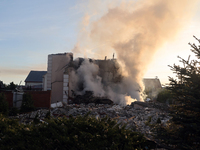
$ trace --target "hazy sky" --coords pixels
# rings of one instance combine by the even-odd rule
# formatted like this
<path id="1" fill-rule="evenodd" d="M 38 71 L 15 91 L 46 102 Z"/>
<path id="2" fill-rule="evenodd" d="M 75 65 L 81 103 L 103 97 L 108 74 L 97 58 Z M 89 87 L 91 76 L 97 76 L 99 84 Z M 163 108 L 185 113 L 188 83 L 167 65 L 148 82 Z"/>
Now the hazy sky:
<path id="1" fill-rule="evenodd" d="M 32 1 L 22 0 L 0 0 L 0 80 L 7 84 L 13 81 L 18 85 L 22 80 L 22 85 L 30 70 L 47 70 L 47 58 L 48 54 L 71 52 L 77 42 L 83 18 L 87 15 L 89 7 L 92 7 L 96 4 L 94 8 L 97 14 L 93 15 L 100 15 L 103 13 L 97 11 L 107 11 L 103 9 L 96 9 L 96 8 L 105 6 L 106 0 L 97 0 L 91 5 L 91 0 L 36 0 Z M 153 78 L 158 75 L 162 83 L 168 82 L 168 76 L 172 76 L 172 73 L 167 65 L 171 65 L 178 62 L 177 55 L 187 58 L 190 53 L 191 55 L 189 43 L 197 43 L 192 36 L 194 35 L 200 39 L 200 8 L 200 3 L 198 3 L 196 11 L 194 10 L 192 18 L 186 21 L 186 23 L 181 31 L 177 36 L 169 41 L 166 41 L 165 45 L 158 50 L 154 56 L 153 60 L 149 65 L 148 70 L 145 77 Z M 120 2 L 121 0 L 115 0 Z M 107 56 L 108 58 L 113 56 Z"/>

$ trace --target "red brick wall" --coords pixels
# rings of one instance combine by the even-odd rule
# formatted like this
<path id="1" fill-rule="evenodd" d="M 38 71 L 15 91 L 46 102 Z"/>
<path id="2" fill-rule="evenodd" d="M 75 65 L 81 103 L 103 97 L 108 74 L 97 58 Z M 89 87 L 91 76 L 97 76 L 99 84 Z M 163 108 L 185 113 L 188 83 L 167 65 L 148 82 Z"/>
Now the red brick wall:
<path id="1" fill-rule="evenodd" d="M 38 108 L 50 108 L 51 102 L 51 91 L 28 91 L 24 93 L 30 93 L 32 96 L 34 102 L 34 106 Z M 4 93 L 7 101 L 8 101 L 9 105 L 9 107 L 13 107 L 13 95 L 12 91 L 0 91 L 0 93 Z"/>
<path id="2" fill-rule="evenodd" d="M 30 93 L 32 97 L 34 102 L 34 106 L 38 108 L 50 108 L 51 102 L 51 91 L 28 91 L 25 93 Z"/>
<path id="3" fill-rule="evenodd" d="M 4 94 L 6 98 L 7 103 L 8 101 L 9 107 L 13 107 L 13 95 L 12 91 L 0 91 L 0 93 L 4 93 Z"/>

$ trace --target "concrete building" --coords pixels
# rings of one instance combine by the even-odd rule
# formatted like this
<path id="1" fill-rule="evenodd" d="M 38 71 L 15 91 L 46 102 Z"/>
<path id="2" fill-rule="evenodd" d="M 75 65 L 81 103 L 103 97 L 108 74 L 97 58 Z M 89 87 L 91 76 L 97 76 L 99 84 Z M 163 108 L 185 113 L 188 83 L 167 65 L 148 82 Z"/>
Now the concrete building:
<path id="1" fill-rule="evenodd" d="M 145 90 L 148 91 L 155 91 L 162 88 L 160 80 L 156 77 L 157 78 L 145 78 L 144 77 L 143 82 L 145 86 Z"/>
<path id="2" fill-rule="evenodd" d="M 81 66 L 85 59 L 83 58 L 78 58 L 75 60 L 73 60 L 73 53 L 60 53 L 58 54 L 52 54 L 48 55 L 48 63 L 47 72 L 43 77 L 43 89 L 44 91 L 51 90 L 51 103 L 61 102 L 65 102 L 67 103 L 70 98 L 73 97 L 71 81 L 72 77 L 70 72 L 72 71 L 72 70 L 76 72 L 79 67 Z M 99 67 L 98 76 L 102 78 L 101 79 L 102 84 L 106 86 L 110 84 L 115 83 L 121 82 L 122 78 L 123 78 L 120 71 L 121 71 L 116 59 L 112 58 L 114 59 L 97 60 L 89 59 L 90 62 L 93 63 Z M 143 79 L 145 87 L 146 90 L 151 88 L 151 90 L 162 88 L 160 82 L 161 81 L 157 78 L 153 79 Z M 81 82 L 79 87 L 81 92 L 81 87 Z M 81 77 L 83 76 L 78 76 Z"/>
<path id="3" fill-rule="evenodd" d="M 48 55 L 48 64 L 47 73 L 48 74 L 44 75 L 43 82 L 44 84 L 43 89 L 44 91 L 49 90 L 51 90 L 51 103 L 54 103 L 62 101 L 63 102 L 68 102 L 69 97 L 72 97 L 71 89 L 69 84 L 70 80 L 70 72 L 73 70 L 77 70 L 85 59 L 83 58 L 77 58 L 74 62 L 73 58 L 73 54 L 71 53 L 61 53 L 59 54 L 52 54 Z M 103 77 L 102 78 L 102 83 L 117 82 L 120 78 L 115 71 L 119 69 L 116 59 L 104 60 L 94 60 L 90 59 L 91 62 L 97 64 L 99 67 L 99 76 Z"/>
<path id="4" fill-rule="evenodd" d="M 143 81 L 145 88 L 145 92 L 151 100 L 154 100 L 157 96 L 157 95 L 162 88 L 162 86 L 160 81 L 157 77 L 155 78 L 144 78 Z"/>
<path id="5" fill-rule="evenodd" d="M 61 101 L 66 101 L 67 99 L 67 95 L 65 94 L 67 90 L 68 82 L 68 76 L 64 74 L 65 69 L 69 63 L 69 62 L 73 60 L 73 54 L 71 53 L 61 53 L 57 54 L 52 54 L 48 55 L 48 64 L 47 73 L 44 77 L 43 83 L 44 81 L 44 86 L 43 90 L 51 90 L 51 103 L 53 103 Z"/>

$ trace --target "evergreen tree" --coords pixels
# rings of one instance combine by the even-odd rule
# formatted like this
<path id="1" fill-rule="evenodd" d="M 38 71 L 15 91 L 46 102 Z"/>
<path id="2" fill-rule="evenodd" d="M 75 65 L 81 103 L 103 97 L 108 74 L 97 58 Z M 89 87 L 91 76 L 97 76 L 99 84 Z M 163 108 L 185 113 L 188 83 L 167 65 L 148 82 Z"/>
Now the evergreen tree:
<path id="1" fill-rule="evenodd" d="M 10 82 L 10 83 L 11 84 L 7 85 L 4 84 L 5 89 L 8 90 L 16 90 L 14 89 L 18 86 L 15 84 L 14 83 L 14 82 Z"/>
<path id="2" fill-rule="evenodd" d="M 15 82 L 11 82 L 9 86 L 10 88 L 10 90 L 16 90 L 14 89 L 18 86 L 13 83 Z"/>
<path id="3" fill-rule="evenodd" d="M 192 47 L 191 51 L 196 54 L 197 60 L 194 60 L 190 61 L 190 55 L 188 60 L 178 57 L 183 64 L 183 67 L 176 65 L 170 66 L 171 70 L 178 75 L 178 79 L 170 78 L 170 85 L 169 90 L 171 90 L 173 94 L 173 98 L 175 102 L 175 105 L 173 105 L 171 113 L 172 118 L 169 126 L 165 127 L 160 126 L 157 130 L 157 138 L 166 144 L 170 144 L 173 148 L 178 149 L 200 149 L 200 69 L 199 67 L 200 63 L 198 59 L 200 59 L 200 46 L 197 47 L 195 44 L 188 44 Z M 200 44 L 200 40 L 195 37 L 195 38 Z"/>

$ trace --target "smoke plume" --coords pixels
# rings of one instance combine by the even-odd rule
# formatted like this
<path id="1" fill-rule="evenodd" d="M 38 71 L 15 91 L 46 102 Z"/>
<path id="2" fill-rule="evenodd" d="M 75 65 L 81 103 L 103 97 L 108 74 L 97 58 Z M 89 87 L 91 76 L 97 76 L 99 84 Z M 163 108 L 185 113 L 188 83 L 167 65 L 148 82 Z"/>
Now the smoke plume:
<path id="1" fill-rule="evenodd" d="M 116 85 L 119 92 L 114 91 L 112 86 L 107 88 L 107 95 L 114 99 L 122 99 L 122 103 L 131 97 L 133 99 L 142 100 L 141 92 L 143 91 L 143 85 L 142 80 L 145 72 L 155 52 L 161 48 L 164 43 L 172 40 L 183 27 L 184 27 L 191 17 L 196 0 L 176 0 L 172 1 L 168 0 L 139 0 L 134 2 L 128 1 L 117 1 L 116 4 L 114 0 L 109 3 L 106 11 L 100 12 L 86 12 L 86 16 L 83 20 L 83 24 L 81 28 L 81 34 L 78 43 L 74 49 L 74 54 L 82 53 L 85 57 L 102 58 L 106 56 L 112 56 L 113 52 L 115 52 L 118 60 L 122 68 L 124 77 L 122 82 L 120 85 Z M 100 83 L 101 78 L 93 80 L 91 73 L 89 76 L 85 77 L 85 87 L 94 89 L 104 94 L 102 86 Z M 85 62 L 79 71 L 84 72 L 83 70 L 86 69 L 92 73 L 99 70 L 92 65 L 92 70 L 86 67 L 87 65 L 91 67 L 91 63 Z M 99 6 L 93 6 L 93 9 Z"/>

